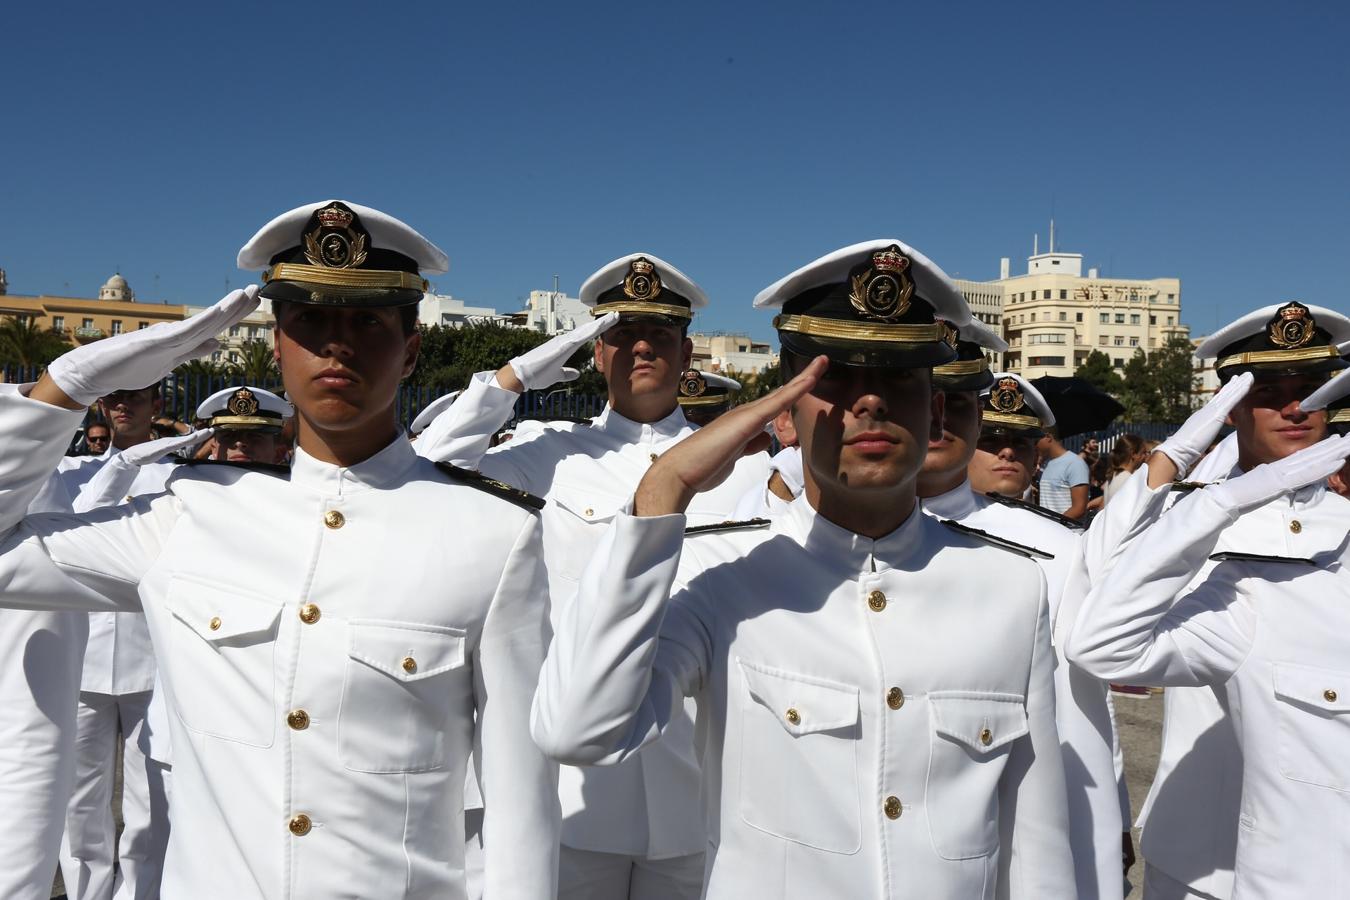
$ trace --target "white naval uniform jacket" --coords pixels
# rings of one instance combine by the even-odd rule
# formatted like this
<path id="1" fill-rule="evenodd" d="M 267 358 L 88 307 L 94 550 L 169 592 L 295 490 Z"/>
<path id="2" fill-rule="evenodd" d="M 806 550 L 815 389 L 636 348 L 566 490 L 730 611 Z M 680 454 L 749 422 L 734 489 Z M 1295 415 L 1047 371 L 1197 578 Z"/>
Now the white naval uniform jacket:
<path id="1" fill-rule="evenodd" d="M 1164 726 L 1159 763 L 1137 823 L 1142 830 L 1140 848 L 1143 857 L 1171 878 L 1204 893 L 1225 900 L 1232 895 L 1243 778 L 1243 760 L 1235 723 L 1239 715 L 1235 696 L 1220 685 L 1202 684 L 1195 686 L 1174 685 L 1164 692 Z M 1219 535 L 1215 550 L 1308 557 L 1337 548 L 1346 535 L 1346 523 L 1318 512 L 1328 492 L 1320 485 L 1247 512 L 1228 524 Z M 1148 465 L 1143 465 L 1096 518 L 1084 541 L 1083 560 L 1091 589 L 1110 578 L 1126 552 L 1162 522 L 1188 515 L 1188 495 L 1164 485 L 1152 490 L 1147 487 Z M 1066 644 L 1080 614 L 1066 604 L 1059 617 L 1057 634 Z M 1218 563 L 1201 558 L 1191 584 L 1200 584 Z M 1236 466 L 1216 480 L 1241 474 Z"/>
<path id="2" fill-rule="evenodd" d="M 544 556 L 547 567 L 553 619 L 576 592 L 580 575 L 615 515 L 629 503 L 637 485 L 658 456 L 696 431 L 679 408 L 655 423 L 637 423 L 607 407 L 588 423 L 550 422 L 517 433 L 514 439 L 481 455 L 488 438 L 510 413 L 518 395 L 497 386 L 490 373 L 483 373 L 450 408 L 463 424 L 453 430 L 462 437 L 452 461 L 547 498 L 548 504 L 542 512 Z M 704 852 L 706 837 L 699 801 L 700 779 L 691 712 L 672 721 L 667 739 L 618 766 L 601 769 L 563 766 L 558 777 L 563 819 L 561 843 L 576 849 L 661 859 Z M 761 453 L 742 460 L 727 480 L 715 490 L 698 496 L 690 509 L 693 524 L 725 522 L 733 517 L 737 502 L 752 484 L 764 484 L 768 477 L 768 455 Z"/>
<path id="3" fill-rule="evenodd" d="M 119 612 L 99 611 L 89 613 L 89 637 L 85 647 L 81 692 L 120 695 L 150 691 L 155 685 L 155 659 L 145 616 L 138 612 Z M 120 451 L 114 448 L 97 457 L 64 457 L 57 473 L 71 495 L 76 512 L 87 510 L 89 504 L 81 502 L 91 481 Z M 161 493 L 177 466 L 170 461 L 148 463 L 140 467 L 119 503 L 137 496 Z"/>
<path id="4" fill-rule="evenodd" d="M 168 898 L 463 898 L 462 788 L 469 753 L 478 754 L 486 804 L 486 892 L 493 898 L 551 898 L 555 891 L 557 826 L 556 770 L 529 740 L 528 705 L 548 635 L 537 518 L 525 509 L 451 479 L 415 454 L 401 435 L 372 458 L 347 469 L 320 462 L 298 450 L 290 477 L 229 465 L 184 466 L 170 479 L 164 495 L 86 514 L 21 517 L 26 499 L 58 456 L 79 416 L 10 392 L 0 392 L 0 524 L 8 533 L 0 547 L 0 602 L 10 605 L 145 610 L 171 707 L 175 812 L 161 891 Z"/>
<path id="5" fill-rule="evenodd" d="M 1078 900 L 1121 900 L 1123 892 L 1121 833 L 1128 828 L 1128 809 L 1123 811 L 1114 758 L 1115 724 L 1106 683 L 1064 660 L 1062 642 L 1055 641 L 1056 722 L 1065 771 L 1071 838 Z M 1080 550 L 1080 534 L 1030 510 L 1007 506 L 976 495 L 967 481 L 952 491 L 921 501 L 926 512 L 1047 553 L 1051 558 L 1033 557 L 1046 577 L 1052 630 L 1060 609 L 1070 568 Z"/>
<path id="6" fill-rule="evenodd" d="M 577 764 L 620 762 L 662 735 L 689 696 L 697 701 L 710 867 L 706 896 L 709 900 L 855 898 L 946 900 L 1074 897 L 1063 774 L 1054 720 L 1053 665 L 1043 576 L 1028 559 L 955 532 L 916 510 L 897 530 L 875 542 L 842 529 L 816 514 L 803 496 L 769 525 L 684 538 L 685 516 L 638 518 L 620 514 L 588 567 L 576 601 L 565 607 L 536 692 L 532 724 L 535 739 L 554 757 Z"/>
<path id="7" fill-rule="evenodd" d="M 1252 544 L 1240 550 L 1231 532 L 1254 514 L 1237 517 L 1200 492 L 1183 501 L 1135 543 L 1105 580 L 1094 586 L 1069 640 L 1069 657 L 1103 678 L 1176 686 L 1212 685 L 1226 694 L 1241 754 L 1240 783 L 1226 786 L 1240 799 L 1233 900 L 1345 896 L 1350 876 L 1350 660 L 1345 636 L 1350 632 L 1349 501 L 1319 488 L 1302 491 L 1304 504 L 1295 514 L 1289 498 L 1280 498 L 1253 512 L 1264 523 L 1299 521 L 1299 532 L 1339 530 L 1341 540 L 1327 551 L 1311 553 L 1286 545 L 1278 533 L 1243 530 Z M 1211 560 L 1221 538 L 1234 552 L 1286 558 L 1282 561 Z M 1186 759 L 1171 775 L 1186 778 Z M 1192 795 L 1190 801 L 1204 808 L 1205 797 Z M 1162 814 L 1155 808 L 1150 828 Z"/>

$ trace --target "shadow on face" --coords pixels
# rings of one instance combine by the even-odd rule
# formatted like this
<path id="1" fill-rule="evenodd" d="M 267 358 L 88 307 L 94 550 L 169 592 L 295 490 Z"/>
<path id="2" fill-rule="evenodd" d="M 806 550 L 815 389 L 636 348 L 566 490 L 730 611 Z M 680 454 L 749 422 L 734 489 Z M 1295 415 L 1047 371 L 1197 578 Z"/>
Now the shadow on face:
<path id="1" fill-rule="evenodd" d="M 1258 372 L 1251 388 L 1230 414 L 1228 421 L 1233 425 L 1238 436 L 1239 465 L 1245 470 L 1264 463 L 1274 462 L 1323 439 L 1327 434 L 1326 414 L 1324 410 L 1306 413 L 1297 404 L 1327 380 L 1327 374 L 1267 374 Z"/>
<path id="2" fill-rule="evenodd" d="M 972 490 L 980 494 L 995 493 L 1010 497 L 1021 497 L 1031 485 L 1037 458 L 1037 438 L 1034 434 L 998 429 L 985 429 L 981 433 L 968 468 Z"/>

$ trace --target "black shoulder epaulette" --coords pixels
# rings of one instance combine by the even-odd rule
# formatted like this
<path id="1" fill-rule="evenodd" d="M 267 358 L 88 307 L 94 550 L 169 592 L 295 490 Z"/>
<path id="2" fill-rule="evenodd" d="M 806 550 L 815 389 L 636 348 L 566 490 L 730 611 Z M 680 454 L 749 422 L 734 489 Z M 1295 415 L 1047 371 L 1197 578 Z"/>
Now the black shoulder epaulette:
<path id="1" fill-rule="evenodd" d="M 1086 526 L 1080 522 L 1031 503 L 1018 499 L 1005 496 L 992 491 L 985 493 L 984 497 L 1006 506 L 1023 509 L 1051 520 L 1067 528 L 1080 531 L 1085 530 Z"/>
<path id="2" fill-rule="evenodd" d="M 951 520 L 939 519 L 942 524 L 959 533 L 975 537 L 994 545 L 1029 558 L 1053 559 L 1054 555 L 1036 548 L 1021 544 Z"/>
<path id="3" fill-rule="evenodd" d="M 1187 493 L 1207 487 L 1210 483 L 1197 482 L 1191 481 L 1174 481 L 1171 487 L 1173 491 Z"/>
<path id="4" fill-rule="evenodd" d="M 1244 561 L 1282 563 L 1294 563 L 1315 566 L 1315 562 L 1309 558 L 1287 557 L 1239 552 L 1225 551 L 1212 554 L 1209 559 L 1213 561 Z"/>
<path id="5" fill-rule="evenodd" d="M 505 483 L 491 478 L 477 471 L 462 468 L 446 462 L 436 462 L 435 466 L 455 481 L 496 496 L 520 506 L 536 511 L 542 510 L 547 503 L 544 499 Z"/>
<path id="6" fill-rule="evenodd" d="M 205 465 L 221 465 L 239 469 L 259 471 L 278 476 L 289 477 L 291 469 L 289 465 L 258 462 L 244 462 L 214 459 L 210 458 L 198 458 L 184 459 L 180 457 L 175 457 L 178 464 L 190 466 Z"/>
<path id="7" fill-rule="evenodd" d="M 750 528 L 760 528 L 770 526 L 771 520 L 764 518 L 756 518 L 747 520 L 723 522 L 689 527 L 685 529 L 685 535 L 714 533 L 718 532 Z"/>

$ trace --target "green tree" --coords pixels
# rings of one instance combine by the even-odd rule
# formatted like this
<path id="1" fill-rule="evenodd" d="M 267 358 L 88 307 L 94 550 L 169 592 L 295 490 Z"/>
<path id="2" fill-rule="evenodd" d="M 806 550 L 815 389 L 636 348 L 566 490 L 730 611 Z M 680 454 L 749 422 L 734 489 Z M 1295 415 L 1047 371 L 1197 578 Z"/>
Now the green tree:
<path id="1" fill-rule="evenodd" d="M 462 389 L 476 371 L 497 370 L 511 359 L 545 342 L 550 337 L 538 332 L 491 323 L 475 323 L 456 328 L 436 326 L 421 327 L 422 341 L 418 363 L 409 380 L 413 384 L 447 390 Z M 567 363 L 581 370 L 591 358 L 592 349 L 588 346 L 580 349 Z"/>
<path id="2" fill-rule="evenodd" d="M 26 317 L 6 316 L 0 319 L 0 365 L 10 365 L 26 367 L 43 367 L 72 347 L 61 332 L 40 328 L 35 319 Z"/>
<path id="3" fill-rule="evenodd" d="M 1123 371 L 1123 384 L 1117 398 L 1125 408 L 1123 419 L 1128 422 L 1149 422 L 1158 420 L 1161 412 L 1161 405 L 1153 370 L 1147 355 L 1142 348 L 1136 348 L 1134 355 L 1128 360 Z"/>
<path id="4" fill-rule="evenodd" d="M 1183 422 L 1192 413 L 1195 394 L 1199 387 L 1199 382 L 1195 375 L 1193 359 L 1194 349 L 1189 339 L 1179 334 L 1172 334 L 1161 347 L 1149 354 L 1151 374 L 1158 396 L 1159 421 L 1176 424 Z"/>
<path id="5" fill-rule="evenodd" d="M 261 387 L 280 381 L 280 373 L 276 365 L 272 348 L 264 340 L 249 340 L 244 342 L 239 349 L 239 359 L 231 363 L 229 367 L 231 374 L 236 375 L 249 384 Z"/>
<path id="6" fill-rule="evenodd" d="M 1085 380 L 1114 397 L 1118 397 L 1121 392 L 1123 385 L 1120 375 L 1114 369 L 1111 358 L 1104 352 L 1097 350 L 1093 350 L 1075 372 L 1075 376 Z"/>

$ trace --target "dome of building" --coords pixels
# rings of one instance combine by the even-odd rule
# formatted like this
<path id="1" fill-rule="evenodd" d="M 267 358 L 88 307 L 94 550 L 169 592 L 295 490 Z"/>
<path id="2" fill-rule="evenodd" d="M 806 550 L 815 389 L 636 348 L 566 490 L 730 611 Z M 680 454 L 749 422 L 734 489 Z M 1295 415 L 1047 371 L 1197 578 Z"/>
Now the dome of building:
<path id="1" fill-rule="evenodd" d="M 134 299 L 134 293 L 130 288 L 125 278 L 116 272 L 100 289 L 99 300 L 129 301 Z"/>

